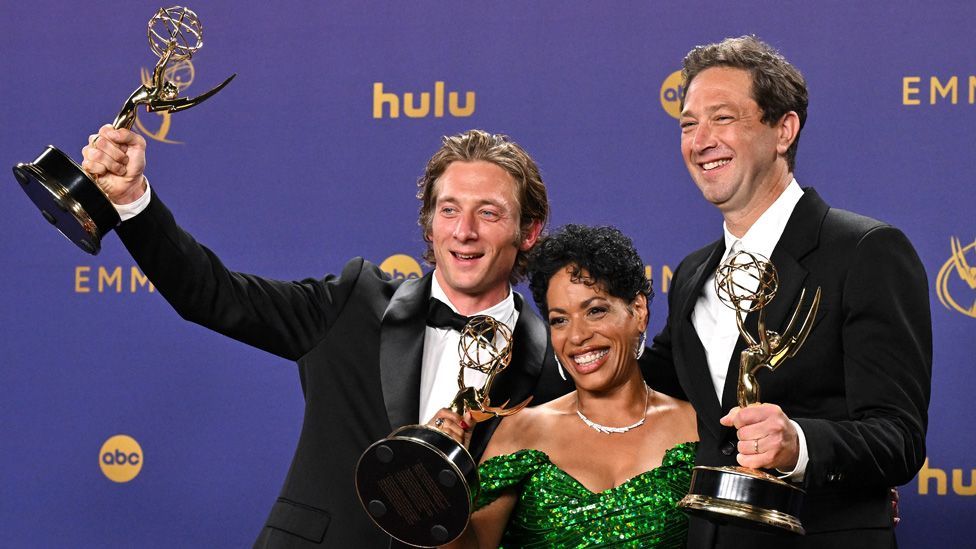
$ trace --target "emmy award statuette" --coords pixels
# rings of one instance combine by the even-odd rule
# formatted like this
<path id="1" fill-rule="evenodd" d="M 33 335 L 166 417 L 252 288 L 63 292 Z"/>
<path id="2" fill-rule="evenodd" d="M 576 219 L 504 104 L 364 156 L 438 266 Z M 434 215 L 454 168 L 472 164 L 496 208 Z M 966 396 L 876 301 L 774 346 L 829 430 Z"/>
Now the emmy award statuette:
<path id="1" fill-rule="evenodd" d="M 374 522 L 389 535 L 406 544 L 421 547 L 431 547 L 451 542 L 462 534 L 467 525 L 479 484 L 477 463 L 465 447 L 443 432 L 425 425 L 408 425 L 395 430 L 386 438 L 371 445 L 362 455 L 356 468 L 356 484 L 361 503 Z M 470 411 L 476 423 L 498 416 L 507 416 L 518 412 L 528 404 L 532 397 L 511 408 L 506 408 L 508 401 L 497 407 L 492 406 L 488 396 L 495 377 L 507 367 L 511 359 L 512 335 L 508 327 L 489 316 L 475 316 L 469 320 L 460 335 L 459 349 L 461 367 L 458 378 L 459 390 L 449 407 L 458 414 Z M 482 389 L 465 386 L 464 373 L 466 367 L 488 375 Z"/>
<path id="2" fill-rule="evenodd" d="M 100 251 L 102 237 L 122 222 L 113 205 L 99 187 L 95 178 L 81 169 L 72 159 L 54 146 L 49 146 L 31 163 L 19 163 L 12 170 L 24 190 L 41 212 L 44 218 L 81 249 L 93 255 Z M 175 6 L 159 9 L 149 21 L 147 32 L 150 48 L 159 58 L 154 69 L 151 82 L 136 88 L 125 102 L 113 123 L 113 127 L 129 129 L 136 120 L 136 108 L 143 104 L 148 112 L 177 112 L 198 105 L 224 88 L 236 75 L 232 75 L 215 88 L 195 98 L 180 98 L 178 85 L 165 78 L 167 64 L 187 60 L 202 47 L 202 27 L 195 13 L 188 8 Z"/>
<path id="3" fill-rule="evenodd" d="M 798 324 L 807 291 L 801 291 L 799 301 L 782 335 L 765 327 L 765 308 L 775 295 L 779 284 L 774 266 L 764 256 L 742 251 L 729 257 L 716 271 L 715 288 L 721 302 L 736 311 L 737 330 L 749 346 L 741 352 L 737 388 L 737 404 L 743 408 L 760 402 L 760 388 L 755 375 L 762 367 L 774 371 L 786 360 L 796 355 L 810 331 L 820 303 L 821 289 L 817 289 L 802 323 Z M 694 468 L 689 493 L 677 504 L 687 512 L 719 522 L 732 522 L 745 527 L 804 534 L 804 530 L 798 517 L 804 491 L 765 472 L 751 468 L 698 466 Z M 744 324 L 745 315 L 758 310 L 758 338 L 749 333 Z"/>

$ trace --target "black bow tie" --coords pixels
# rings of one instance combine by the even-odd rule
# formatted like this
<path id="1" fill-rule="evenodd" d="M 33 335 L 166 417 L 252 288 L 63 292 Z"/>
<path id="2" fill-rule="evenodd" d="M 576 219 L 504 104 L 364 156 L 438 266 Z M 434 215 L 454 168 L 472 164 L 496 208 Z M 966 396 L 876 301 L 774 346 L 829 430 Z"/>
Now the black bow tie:
<path id="1" fill-rule="evenodd" d="M 432 327 L 453 329 L 461 333 L 469 320 L 469 318 L 454 311 L 448 305 L 436 298 L 431 298 L 429 302 L 428 312 L 426 320 L 426 324 Z"/>

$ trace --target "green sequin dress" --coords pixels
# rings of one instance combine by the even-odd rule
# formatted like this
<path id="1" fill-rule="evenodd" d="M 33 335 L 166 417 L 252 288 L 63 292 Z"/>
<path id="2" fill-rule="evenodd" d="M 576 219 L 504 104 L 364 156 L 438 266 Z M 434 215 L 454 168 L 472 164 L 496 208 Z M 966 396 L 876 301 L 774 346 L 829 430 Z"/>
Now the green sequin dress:
<path id="1" fill-rule="evenodd" d="M 514 488 L 520 491 L 519 499 L 507 525 L 500 548 L 579 548 L 588 547 L 667 548 L 683 548 L 686 542 L 687 518 L 676 504 L 688 491 L 697 443 L 688 442 L 676 445 L 666 452 L 661 466 L 636 476 L 619 486 L 594 494 L 568 474 L 553 464 L 545 453 L 530 449 L 488 459 L 480 466 L 481 488 L 476 501 L 476 509 L 490 504 L 507 489 Z"/>

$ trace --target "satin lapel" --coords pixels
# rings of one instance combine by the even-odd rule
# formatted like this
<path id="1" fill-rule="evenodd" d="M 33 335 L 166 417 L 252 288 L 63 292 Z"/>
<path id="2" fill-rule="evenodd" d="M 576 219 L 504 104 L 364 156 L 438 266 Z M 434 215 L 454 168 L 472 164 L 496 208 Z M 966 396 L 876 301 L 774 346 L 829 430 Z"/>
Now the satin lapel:
<path id="1" fill-rule="evenodd" d="M 798 303 L 799 295 L 805 286 L 809 272 L 799 261 L 818 246 L 820 229 L 824 217 L 829 208 L 820 198 L 814 190 L 808 188 L 796 206 L 779 241 L 776 246 L 770 259 L 777 270 L 779 285 L 776 295 L 766 307 L 766 328 L 781 334 Z M 722 406 L 725 410 L 737 405 L 736 390 L 740 354 L 745 348 L 745 343 L 740 336 L 733 353 L 723 393 Z M 758 338 L 758 311 L 749 314 L 746 320 L 746 327 L 753 336 Z M 816 288 L 807 288 L 803 313 L 809 305 Z"/>
<path id="2" fill-rule="evenodd" d="M 430 295 L 432 274 L 428 273 L 425 277 L 406 281 L 395 292 L 383 315 L 380 340 L 380 369 L 383 394 L 391 428 L 417 423 L 419 411 L 419 395 L 427 306 Z"/>
<path id="3" fill-rule="evenodd" d="M 693 309 L 707 280 L 715 271 L 725 251 L 724 240 L 719 240 L 713 244 L 712 248 L 706 259 L 692 274 L 688 282 L 680 289 L 682 293 L 678 315 L 674 317 L 682 327 L 681 343 L 683 351 L 684 363 L 677 366 L 686 370 L 686 378 L 689 386 L 684 389 L 702 420 L 701 424 L 705 425 L 718 438 L 721 427 L 717 420 L 722 416 L 719 402 L 713 386 L 704 348 L 691 320 Z"/>
<path id="4" fill-rule="evenodd" d="M 508 367 L 501 373 L 496 378 L 489 396 L 492 406 L 500 406 L 507 400 L 509 406 L 519 404 L 531 395 L 537 384 L 541 374 L 548 342 L 548 336 L 543 322 L 530 310 L 526 310 L 522 297 L 515 292 L 515 305 L 519 315 L 513 335 L 512 359 Z M 470 448 L 472 454 L 480 457 L 498 422 L 498 418 L 478 424 L 473 433 Z"/>

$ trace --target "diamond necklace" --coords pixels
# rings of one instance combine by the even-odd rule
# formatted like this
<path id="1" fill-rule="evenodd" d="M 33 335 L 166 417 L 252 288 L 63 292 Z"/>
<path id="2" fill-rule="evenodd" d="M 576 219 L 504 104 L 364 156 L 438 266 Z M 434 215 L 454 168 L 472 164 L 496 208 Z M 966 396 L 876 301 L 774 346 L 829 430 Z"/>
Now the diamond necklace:
<path id="1" fill-rule="evenodd" d="M 630 425 L 622 427 L 611 427 L 602 425 L 591 420 L 583 414 L 579 406 L 579 400 L 577 396 L 577 414 L 584 423 L 591 428 L 599 432 L 607 434 L 618 433 L 625 433 L 644 424 L 645 420 L 647 406 L 649 401 L 650 387 L 645 384 L 645 396 L 644 413 L 638 421 Z"/>

